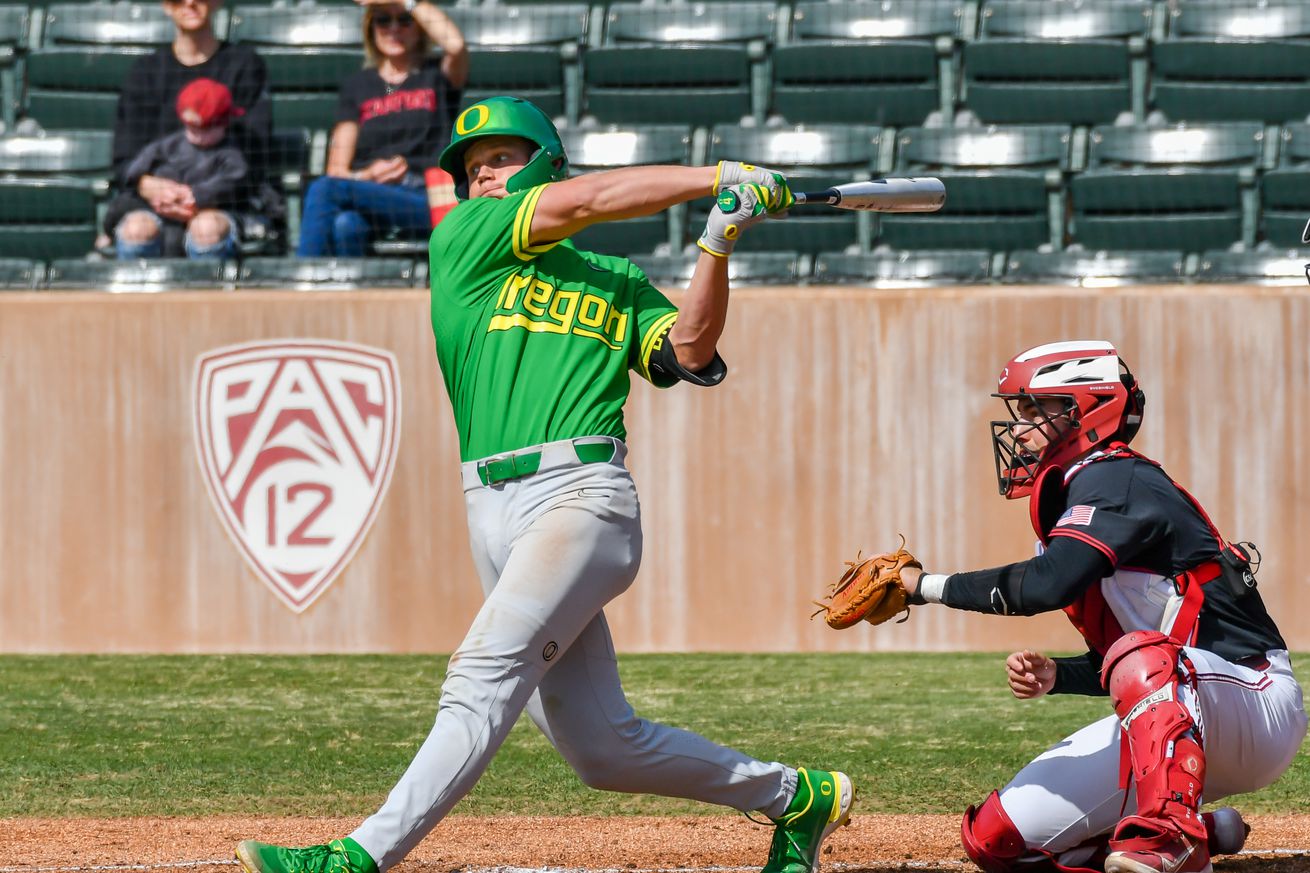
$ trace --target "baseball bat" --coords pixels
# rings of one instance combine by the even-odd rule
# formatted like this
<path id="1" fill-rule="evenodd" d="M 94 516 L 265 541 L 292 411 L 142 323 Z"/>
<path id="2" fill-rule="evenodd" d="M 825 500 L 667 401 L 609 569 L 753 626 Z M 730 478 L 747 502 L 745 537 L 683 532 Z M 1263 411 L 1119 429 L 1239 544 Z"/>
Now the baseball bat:
<path id="1" fill-rule="evenodd" d="M 934 212 L 942 208 L 945 202 L 945 185 L 936 177 L 903 177 L 851 182 L 835 186 L 822 191 L 795 193 L 797 204 L 827 205 L 841 209 L 896 213 Z"/>

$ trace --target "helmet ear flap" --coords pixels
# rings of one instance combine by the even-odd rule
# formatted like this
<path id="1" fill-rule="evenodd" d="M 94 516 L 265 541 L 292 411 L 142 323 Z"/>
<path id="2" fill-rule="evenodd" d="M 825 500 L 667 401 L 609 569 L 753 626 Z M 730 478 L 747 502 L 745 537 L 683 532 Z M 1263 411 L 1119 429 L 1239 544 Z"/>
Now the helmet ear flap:
<path id="1" fill-rule="evenodd" d="M 1126 372 L 1121 374 L 1120 378 L 1127 392 L 1127 400 L 1120 430 L 1120 437 L 1124 443 L 1129 443 L 1134 438 L 1141 426 L 1145 402 L 1145 394 L 1131 373 Z"/>

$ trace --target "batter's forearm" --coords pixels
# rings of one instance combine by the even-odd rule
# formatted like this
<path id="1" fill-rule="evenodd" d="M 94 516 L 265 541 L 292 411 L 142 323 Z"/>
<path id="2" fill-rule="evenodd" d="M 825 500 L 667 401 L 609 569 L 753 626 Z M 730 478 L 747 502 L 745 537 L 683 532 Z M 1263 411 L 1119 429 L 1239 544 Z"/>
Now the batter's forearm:
<path id="1" fill-rule="evenodd" d="M 712 195 L 717 167 L 643 166 L 605 171 L 574 178 L 550 185 L 538 200 L 531 227 L 531 239 L 534 244 L 566 238 L 592 224 L 653 215 L 679 203 Z"/>
<path id="2" fill-rule="evenodd" d="M 678 319 L 670 330 L 669 336 L 680 364 L 689 371 L 697 372 L 713 360 L 719 339 L 725 327 L 729 293 L 728 260 L 702 252 L 699 257 L 693 275 L 680 305 Z"/>

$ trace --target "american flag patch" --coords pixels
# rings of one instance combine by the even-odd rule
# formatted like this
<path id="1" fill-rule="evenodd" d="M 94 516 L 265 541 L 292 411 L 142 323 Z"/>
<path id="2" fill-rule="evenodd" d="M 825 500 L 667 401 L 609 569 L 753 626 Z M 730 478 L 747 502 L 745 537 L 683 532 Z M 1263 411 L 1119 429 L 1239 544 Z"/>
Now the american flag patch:
<path id="1" fill-rule="evenodd" d="M 1091 524 L 1095 508 L 1087 505 L 1076 505 L 1066 510 L 1057 522 L 1055 526 L 1065 526 L 1069 525 L 1088 526 Z"/>

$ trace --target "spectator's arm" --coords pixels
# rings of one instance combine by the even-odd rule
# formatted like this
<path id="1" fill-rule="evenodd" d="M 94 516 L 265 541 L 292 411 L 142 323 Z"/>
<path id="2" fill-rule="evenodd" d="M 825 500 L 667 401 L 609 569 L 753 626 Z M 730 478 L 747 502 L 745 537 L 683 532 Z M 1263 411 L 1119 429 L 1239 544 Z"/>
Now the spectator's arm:
<path id="1" fill-rule="evenodd" d="M 249 62 L 241 65 L 237 70 L 232 88 L 234 104 L 245 111 L 234 127 L 245 153 L 252 156 L 253 169 L 261 177 L 265 175 L 272 145 L 272 116 L 271 99 L 267 87 L 267 68 L 262 58 L 252 52 Z"/>
<path id="2" fill-rule="evenodd" d="M 351 167 L 355 153 L 359 130 L 358 123 L 347 121 L 339 121 L 334 128 L 330 137 L 325 175 L 342 178 L 353 178 Z"/>
<path id="3" fill-rule="evenodd" d="M 117 184 L 121 189 L 135 188 L 135 179 L 129 183 L 126 170 L 157 135 L 148 120 L 155 117 L 160 100 L 154 86 L 159 77 L 148 66 L 154 58 L 148 57 L 140 60 L 132 67 L 122 87 L 117 105 L 112 150 L 112 158 Z"/>
<path id="4" fill-rule="evenodd" d="M 143 178 L 147 177 L 155 166 L 161 151 L 162 139 L 146 144 L 135 157 L 127 163 L 123 169 L 120 177 L 125 189 L 136 190 Z"/>
<path id="5" fill-rule="evenodd" d="M 442 51 L 441 68 L 444 76 L 454 89 L 462 90 L 467 83 L 469 66 L 468 50 L 462 33 L 454 22 L 434 3 L 423 0 L 415 6 L 412 14 L 419 25 Z"/>
<path id="6" fill-rule="evenodd" d="M 224 205 L 233 201 L 249 170 L 247 162 L 240 149 L 235 147 L 225 147 L 217 150 L 214 162 L 204 181 L 191 186 L 192 194 L 197 208 L 212 208 Z"/>

